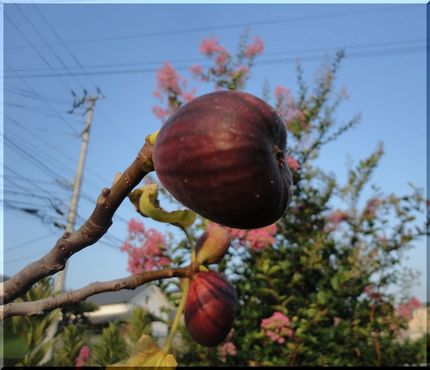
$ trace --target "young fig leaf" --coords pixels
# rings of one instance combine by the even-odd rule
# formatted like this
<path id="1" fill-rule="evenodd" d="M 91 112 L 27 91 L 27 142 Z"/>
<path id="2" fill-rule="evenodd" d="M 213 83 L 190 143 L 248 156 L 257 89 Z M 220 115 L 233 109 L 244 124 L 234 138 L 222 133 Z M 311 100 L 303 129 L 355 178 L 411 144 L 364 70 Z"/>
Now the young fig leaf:
<path id="1" fill-rule="evenodd" d="M 105 368 L 107 369 L 114 370 L 117 366 L 126 367 L 132 367 L 141 368 L 150 366 L 154 368 L 162 367 L 165 369 L 175 369 L 177 365 L 175 358 L 171 354 L 167 354 L 160 349 L 152 340 L 148 335 L 142 335 L 134 347 L 130 356 L 127 360 L 119 362 Z"/>
<path id="2" fill-rule="evenodd" d="M 136 208 L 139 213 L 145 217 L 149 217 L 157 221 L 171 224 L 185 229 L 193 224 L 196 218 L 196 214 L 193 211 L 187 210 L 165 211 L 162 207 L 161 209 L 158 198 L 158 188 L 156 184 L 149 184 L 139 189 L 135 190 L 129 194 L 129 198 Z"/>

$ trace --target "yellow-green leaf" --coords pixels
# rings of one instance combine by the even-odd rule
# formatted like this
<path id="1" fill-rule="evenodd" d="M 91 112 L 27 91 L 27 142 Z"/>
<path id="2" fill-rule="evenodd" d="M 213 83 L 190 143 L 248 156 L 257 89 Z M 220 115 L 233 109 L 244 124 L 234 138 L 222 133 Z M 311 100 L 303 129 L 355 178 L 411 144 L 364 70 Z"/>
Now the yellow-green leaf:
<path id="1" fill-rule="evenodd" d="M 163 352 L 152 340 L 148 335 L 142 335 L 134 347 L 130 356 L 127 360 L 116 363 L 105 368 L 108 369 L 113 369 L 118 366 L 122 368 L 144 368 L 150 366 L 155 368 L 162 367 L 165 369 L 175 369 L 177 365 L 175 358 L 170 354 Z"/>
<path id="2" fill-rule="evenodd" d="M 158 189 L 157 184 L 149 184 L 139 189 L 135 190 L 129 194 L 129 198 L 136 208 L 139 213 L 145 217 L 149 217 L 157 221 L 171 224 L 182 228 L 186 228 L 192 225 L 196 218 L 196 214 L 190 210 L 178 210 L 169 212 L 160 207 L 158 196 Z"/>

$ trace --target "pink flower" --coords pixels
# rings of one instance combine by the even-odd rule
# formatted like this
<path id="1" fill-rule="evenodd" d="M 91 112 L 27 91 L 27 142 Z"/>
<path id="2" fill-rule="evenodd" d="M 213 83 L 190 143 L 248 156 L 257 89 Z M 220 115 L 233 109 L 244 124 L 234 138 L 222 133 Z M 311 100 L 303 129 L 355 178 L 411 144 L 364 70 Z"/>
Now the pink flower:
<path id="1" fill-rule="evenodd" d="M 336 210 L 330 214 L 327 219 L 329 222 L 335 225 L 336 225 L 343 221 L 347 221 L 349 218 L 349 216 L 347 212 L 339 210 Z"/>
<path id="2" fill-rule="evenodd" d="M 82 346 L 78 355 L 75 360 L 75 363 L 76 367 L 82 367 L 88 363 L 90 359 L 90 349 L 88 346 L 84 345 L 85 346 Z"/>
<path id="3" fill-rule="evenodd" d="M 219 51 L 224 49 L 218 42 L 217 37 L 213 37 L 209 39 L 204 39 L 201 44 L 200 49 L 201 53 L 205 55 L 210 56 Z"/>
<path id="4" fill-rule="evenodd" d="M 128 252 L 132 247 L 132 245 L 127 241 L 126 240 L 122 246 L 121 246 L 120 250 L 123 252 Z"/>
<path id="5" fill-rule="evenodd" d="M 397 309 L 398 314 L 406 320 L 408 321 L 412 319 L 414 311 L 422 306 L 422 305 L 421 301 L 414 297 L 413 297 L 405 303 L 399 305 Z"/>
<path id="6" fill-rule="evenodd" d="M 131 219 L 128 224 L 128 232 L 131 233 L 139 234 L 140 233 L 144 233 L 144 224 L 141 222 L 134 219 Z"/>
<path id="7" fill-rule="evenodd" d="M 277 225 L 273 224 L 266 227 L 257 229 L 249 230 L 244 238 L 248 244 L 251 250 L 260 250 L 265 248 L 269 245 L 271 245 L 276 241 L 274 236 L 276 233 L 276 226 Z"/>
<path id="8" fill-rule="evenodd" d="M 254 41 L 252 44 L 248 45 L 245 51 L 245 55 L 249 58 L 253 58 L 258 54 L 262 53 L 264 48 L 264 44 L 262 40 L 258 37 L 256 37 L 255 36 Z"/>
<path id="9" fill-rule="evenodd" d="M 160 91 L 159 90 L 155 90 L 153 93 L 153 96 L 157 98 L 161 101 L 162 101 L 162 96 Z"/>
<path id="10" fill-rule="evenodd" d="M 129 223 L 128 232 L 129 230 L 128 237 L 121 248 L 121 251 L 127 252 L 129 256 L 128 261 L 128 270 L 134 274 L 161 268 L 170 265 L 171 259 L 165 254 L 166 246 L 164 236 L 155 229 L 145 229 L 142 223 L 131 220 Z"/>
<path id="11" fill-rule="evenodd" d="M 291 97 L 291 91 L 287 88 L 283 86 L 279 85 L 277 86 L 276 86 L 274 94 L 276 99 L 282 99 L 280 98 L 286 99 L 290 99 Z"/>
<path id="12" fill-rule="evenodd" d="M 262 320 L 260 325 L 264 332 L 266 336 L 270 338 L 274 342 L 280 344 L 284 344 L 286 337 L 291 338 L 293 334 L 291 327 L 291 323 L 288 317 L 282 313 L 276 310 L 271 317 Z"/>
<path id="13" fill-rule="evenodd" d="M 183 94 L 183 98 L 185 102 L 189 102 L 195 98 L 195 95 L 196 89 L 194 89 L 190 92 L 186 92 Z"/>
<path id="14" fill-rule="evenodd" d="M 237 352 L 236 346 L 231 342 L 225 342 L 219 349 L 219 356 L 223 362 L 225 362 L 228 355 L 231 356 L 236 356 Z"/>
<path id="15" fill-rule="evenodd" d="M 296 119 L 298 119 L 302 121 L 304 120 L 304 116 L 303 112 L 302 112 L 294 106 L 290 106 L 287 110 L 287 114 L 286 119 L 287 122 L 292 121 Z"/>
<path id="16" fill-rule="evenodd" d="M 367 218 L 374 218 L 377 210 L 382 203 L 380 199 L 378 198 L 371 198 L 367 203 L 363 212 L 363 216 Z"/>
<path id="17" fill-rule="evenodd" d="M 230 235 L 232 240 L 234 239 L 239 240 L 240 244 L 249 248 L 254 251 L 263 249 L 275 242 L 275 237 L 277 230 L 276 223 L 271 225 L 257 229 L 247 230 L 231 228 L 226 227 L 226 229 Z M 221 227 L 225 227 L 219 225 L 215 223 L 209 223 L 207 227 L 208 231 L 214 228 Z"/>
<path id="18" fill-rule="evenodd" d="M 190 67 L 190 72 L 195 75 L 201 75 L 203 72 L 203 70 L 201 66 L 199 65 L 194 65 Z"/>
<path id="19" fill-rule="evenodd" d="M 152 109 L 152 111 L 157 118 L 164 119 L 164 118 L 167 114 L 166 110 L 165 110 L 158 106 L 154 106 Z"/>
<path id="20" fill-rule="evenodd" d="M 165 62 L 163 66 L 157 71 L 157 86 L 161 91 L 165 90 L 169 90 L 176 94 L 181 95 L 181 89 L 179 85 L 180 77 L 176 70 L 172 67 L 170 62 Z"/>
<path id="21" fill-rule="evenodd" d="M 224 66 L 227 61 L 229 57 L 229 55 L 226 51 L 222 51 L 220 52 L 219 52 L 215 59 L 215 63 L 222 68 L 224 68 Z"/>
<path id="22" fill-rule="evenodd" d="M 297 172 L 300 166 L 298 161 L 291 157 L 292 156 L 287 155 L 286 157 L 287 163 L 289 168 L 295 172 Z"/>

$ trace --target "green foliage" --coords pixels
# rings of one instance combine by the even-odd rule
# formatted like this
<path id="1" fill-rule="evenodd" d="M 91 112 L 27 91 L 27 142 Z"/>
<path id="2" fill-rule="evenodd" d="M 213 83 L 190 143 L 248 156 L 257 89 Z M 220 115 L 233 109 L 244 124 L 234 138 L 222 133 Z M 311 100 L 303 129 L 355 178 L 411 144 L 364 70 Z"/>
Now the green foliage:
<path id="1" fill-rule="evenodd" d="M 92 347 L 91 356 L 91 361 L 94 365 L 101 366 L 105 366 L 109 364 L 113 364 L 126 359 L 129 355 L 130 350 L 120 330 L 119 324 L 114 323 L 110 323 L 108 327 L 104 329 L 96 344 Z"/>
<path id="2" fill-rule="evenodd" d="M 398 316 L 395 298 L 388 293 L 389 286 L 401 282 L 397 268 L 401 262 L 402 253 L 428 231 L 420 224 L 426 207 L 422 190 L 412 187 L 410 193 L 402 196 L 383 193 L 370 182 L 383 154 L 382 144 L 356 165 L 349 169 L 346 184 L 339 183 L 334 175 L 328 174 L 314 164 L 326 144 L 338 139 L 359 122 L 359 115 L 344 123 L 338 125 L 334 115 L 342 99 L 342 94 L 334 95 L 334 80 L 343 56 L 340 51 L 333 62 L 320 69 L 315 89 L 309 94 L 310 89 L 304 82 L 303 71 L 298 67 L 298 96 L 295 100 L 301 115 L 286 122 L 289 135 L 288 152 L 299 164 L 298 170 L 293 171 L 295 188 L 293 200 L 288 211 L 278 223 L 276 242 L 264 250 L 252 251 L 237 242 L 218 268 L 233 279 L 240 299 L 240 307 L 234 325 L 234 334 L 230 340 L 236 346 L 237 354 L 226 356 L 225 361 L 219 357 L 219 349 L 206 349 L 196 344 L 184 333 L 185 347 L 176 355 L 180 365 L 299 366 L 387 366 L 425 363 L 426 344 L 424 339 L 413 342 L 399 338 L 406 322 Z M 277 311 L 290 319 L 292 334 L 283 343 L 275 342 L 261 326 L 262 320 L 270 317 Z M 365 190 L 374 188 L 372 196 L 364 200 Z"/>
<path id="3" fill-rule="evenodd" d="M 141 307 L 136 307 L 133 311 L 127 323 L 127 329 L 128 339 L 132 346 L 137 342 L 142 335 L 147 335 L 151 333 L 151 326 L 152 322 L 157 319 L 149 312 L 145 309 Z"/>
<path id="4" fill-rule="evenodd" d="M 46 353 L 52 344 L 52 340 L 46 340 L 47 330 L 59 316 L 59 311 L 58 310 L 35 317 L 22 317 L 16 316 L 5 320 L 5 351 L 4 355 L 7 363 L 14 361 L 14 366 L 35 366 L 40 364 Z M 52 280 L 48 278 L 44 278 L 37 283 L 22 297 L 16 301 L 31 301 L 45 298 L 51 296 L 53 291 Z"/>
<path id="5" fill-rule="evenodd" d="M 56 338 L 56 346 L 55 346 L 53 362 L 56 366 L 75 366 L 75 360 L 78 355 L 81 348 L 84 344 L 84 339 L 82 331 L 75 325 L 68 325 Z"/>

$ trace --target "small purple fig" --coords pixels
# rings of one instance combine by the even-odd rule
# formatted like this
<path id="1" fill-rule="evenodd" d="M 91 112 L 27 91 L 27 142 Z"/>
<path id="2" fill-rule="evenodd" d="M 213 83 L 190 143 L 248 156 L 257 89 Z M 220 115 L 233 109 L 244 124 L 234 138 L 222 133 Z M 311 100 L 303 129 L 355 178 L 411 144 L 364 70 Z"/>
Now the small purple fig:
<path id="1" fill-rule="evenodd" d="M 232 327 L 238 302 L 235 288 L 223 277 L 218 273 L 211 271 L 207 272 L 199 272 L 193 276 L 191 280 L 184 312 L 186 326 L 192 338 L 201 345 L 210 347 L 220 344 L 228 335 Z"/>
<path id="2" fill-rule="evenodd" d="M 227 230 L 223 227 L 215 226 L 201 235 L 196 244 L 196 250 L 197 260 L 199 263 L 203 263 L 212 264 L 220 262 L 221 260 L 227 252 L 231 242 L 231 237 Z"/>
<path id="3" fill-rule="evenodd" d="M 162 184 L 179 202 L 207 219 L 225 226 L 242 229 L 252 229 L 267 226 L 277 221 L 284 213 L 290 201 L 292 193 L 292 176 L 285 160 L 287 135 L 283 122 L 274 109 L 262 100 L 247 93 L 235 91 L 219 91 L 201 96 L 184 105 L 169 118 L 160 130 L 154 146 L 153 160 L 156 173 Z"/>

